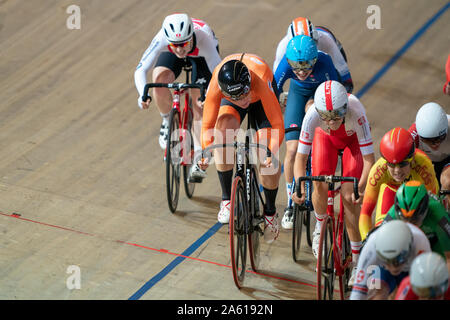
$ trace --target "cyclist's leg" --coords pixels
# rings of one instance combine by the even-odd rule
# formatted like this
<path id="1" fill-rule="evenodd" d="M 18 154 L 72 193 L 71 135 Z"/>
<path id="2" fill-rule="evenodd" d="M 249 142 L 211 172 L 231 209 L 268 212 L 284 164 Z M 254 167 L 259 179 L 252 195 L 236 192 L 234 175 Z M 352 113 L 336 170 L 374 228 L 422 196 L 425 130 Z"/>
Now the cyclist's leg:
<path id="1" fill-rule="evenodd" d="M 176 57 L 173 53 L 168 52 L 164 52 L 160 54 L 152 73 L 152 81 L 154 82 L 169 83 L 174 82 L 181 72 L 183 60 Z M 154 88 L 154 98 L 158 109 L 162 115 L 168 114 L 172 107 L 172 94 L 168 88 Z"/>
<path id="2" fill-rule="evenodd" d="M 182 60 L 178 58 L 173 54 L 169 52 L 164 52 L 159 56 L 152 73 L 152 81 L 162 83 L 170 83 L 175 81 L 181 71 L 182 65 Z M 168 130 L 168 120 L 170 111 L 172 107 L 172 94 L 168 88 L 154 88 L 154 100 L 162 118 L 162 124 L 160 130 L 159 142 L 162 149 L 165 149 L 166 145 Z"/>
<path id="3" fill-rule="evenodd" d="M 352 200 L 353 183 L 341 183 L 341 194 L 345 211 L 344 218 L 349 238 L 352 251 L 352 259 L 354 266 L 358 261 L 360 252 L 362 245 L 361 236 L 359 230 L 359 216 L 361 208 L 359 204 L 354 204 Z M 354 135 L 348 138 L 348 147 L 344 149 L 342 157 L 343 176 L 348 177 L 355 177 L 360 179 L 363 168 L 363 158 L 361 153 L 356 135 Z"/>
<path id="4" fill-rule="evenodd" d="M 291 81 L 289 91 L 286 107 L 284 121 L 285 125 L 285 129 L 292 128 L 301 128 L 302 123 L 305 113 L 305 105 L 313 93 L 300 88 L 294 81 Z M 289 207 L 289 202 L 291 186 L 293 178 L 293 170 L 300 132 L 301 131 L 290 131 L 285 134 L 286 148 L 286 152 L 284 160 L 284 175 L 286 184 L 287 198 L 287 207 Z"/>
<path id="5" fill-rule="evenodd" d="M 233 177 L 234 155 L 234 149 L 232 147 L 228 148 L 214 149 L 214 159 L 222 192 L 222 199 L 218 216 L 219 223 L 228 223 L 230 214 L 230 206 L 231 192 Z M 218 117 L 215 128 L 214 137 L 215 144 L 232 143 L 240 127 L 241 120 L 243 118 L 235 105 L 225 99 L 222 99 Z"/>
<path id="6" fill-rule="evenodd" d="M 257 153 L 260 165 L 259 168 L 259 173 L 260 183 L 262 184 L 265 197 L 264 216 L 265 214 L 265 230 L 264 235 L 265 241 L 269 243 L 277 239 L 279 232 L 279 225 L 278 216 L 276 208 L 276 200 L 281 172 L 281 167 L 274 159 L 279 159 L 279 155 L 278 150 L 270 150 L 273 152 L 272 157 L 272 166 L 266 167 L 261 163 L 264 163 L 266 156 L 266 152 L 258 148 Z M 271 125 L 264 111 L 261 101 L 257 101 L 248 108 L 248 116 L 255 120 L 257 133 L 256 136 L 256 141 L 260 144 L 268 146 L 269 144 L 269 137 L 274 138 L 274 135 L 281 134 L 271 129 Z"/>
<path id="7" fill-rule="evenodd" d="M 194 118 L 193 129 L 194 137 L 194 147 L 196 151 L 201 149 L 200 141 L 201 127 L 201 122 L 203 113 L 203 109 L 202 102 L 199 101 L 200 95 L 200 89 L 191 89 L 190 92 L 192 101 L 192 105 Z M 206 58 L 200 57 L 198 58 L 190 58 L 191 62 L 195 64 L 195 68 L 193 65 L 192 83 L 204 85 L 205 93 L 210 81 L 212 76 L 205 59 Z"/>

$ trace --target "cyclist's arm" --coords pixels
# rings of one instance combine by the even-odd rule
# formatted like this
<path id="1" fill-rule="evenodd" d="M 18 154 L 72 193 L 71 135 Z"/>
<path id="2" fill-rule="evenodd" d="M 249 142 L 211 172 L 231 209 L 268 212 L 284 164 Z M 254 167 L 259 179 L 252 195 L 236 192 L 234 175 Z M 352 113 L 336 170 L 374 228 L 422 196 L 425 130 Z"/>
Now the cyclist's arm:
<path id="1" fill-rule="evenodd" d="M 167 43 L 163 35 L 160 31 L 153 39 L 151 43 L 147 49 L 144 53 L 134 73 L 135 85 L 140 97 L 142 97 L 145 84 L 147 83 L 147 73 L 149 69 L 153 67 L 159 54 L 163 51 Z"/>
<path id="2" fill-rule="evenodd" d="M 359 220 L 359 228 L 361 235 L 363 241 L 372 227 L 372 214 L 377 202 L 378 195 L 381 185 L 385 179 L 385 172 L 387 171 L 386 167 L 383 163 L 383 159 L 381 157 L 372 167 L 369 173 L 366 185 L 364 197 Z"/>
<path id="3" fill-rule="evenodd" d="M 214 36 L 212 32 L 209 33 L 197 31 L 196 34 L 198 42 L 198 46 L 200 51 L 200 54 L 204 57 L 209 69 L 212 75 L 215 68 L 222 60 L 217 50 L 218 41 Z"/>
<path id="4" fill-rule="evenodd" d="M 446 91 L 448 86 L 450 85 L 450 53 L 449 55 L 446 64 L 445 71 L 446 69 L 446 76 L 447 80 L 445 84 L 444 85 L 444 89 L 443 87 L 444 93 L 445 93 L 450 95 L 450 92 L 447 93 Z"/>
<path id="5" fill-rule="evenodd" d="M 274 78 L 276 83 L 277 89 L 276 95 L 278 99 L 279 98 L 279 94 L 283 92 L 283 88 L 284 84 L 292 75 L 293 74 L 291 68 L 288 63 L 285 57 L 285 55 L 284 54 L 279 63 L 276 70 L 274 72 Z"/>
<path id="6" fill-rule="evenodd" d="M 289 40 L 288 36 L 285 36 L 279 43 L 276 50 L 276 53 L 273 66 L 273 72 L 274 74 L 279 64 L 284 57 L 284 56 L 286 52 L 286 48 L 289 41 Z"/>
<path id="7" fill-rule="evenodd" d="M 213 73 L 206 95 L 206 97 L 203 109 L 203 113 L 201 135 L 201 144 L 203 150 L 214 141 L 214 129 L 216 121 L 218 116 L 222 95 L 216 79 L 217 79 L 216 73 Z"/>
<path id="8" fill-rule="evenodd" d="M 421 175 L 427 175 L 426 179 L 424 179 L 424 182 L 426 189 L 436 195 L 438 195 L 439 189 L 439 185 L 434 168 L 433 164 L 429 158 L 422 150 L 418 149 L 416 151 L 416 161 L 421 162 L 420 164 L 422 167 L 421 171 L 422 169 Z M 420 161 L 419 158 L 423 158 Z"/>
<path id="9" fill-rule="evenodd" d="M 356 279 L 351 291 L 350 300 L 367 300 L 369 288 L 368 281 L 372 272 L 376 270 L 377 263 L 375 247 L 375 242 L 376 232 L 374 232 L 369 238 L 361 251 L 359 259 L 357 264 Z"/>
<path id="10" fill-rule="evenodd" d="M 260 96 L 264 111 L 271 125 L 271 129 L 268 130 L 270 137 L 268 137 L 270 141 L 269 144 L 269 148 L 274 155 L 278 152 L 281 145 L 284 139 L 284 123 L 283 118 L 278 100 L 272 86 L 272 72 L 269 72 L 268 76 L 263 78 L 257 78 L 258 80 L 254 88 Z"/>
<path id="11" fill-rule="evenodd" d="M 350 72 L 347 64 L 344 58 L 335 41 L 332 36 L 325 32 L 321 32 L 321 35 L 319 39 L 317 49 L 329 54 L 337 71 L 341 77 L 341 81 L 346 81 L 351 80 Z"/>

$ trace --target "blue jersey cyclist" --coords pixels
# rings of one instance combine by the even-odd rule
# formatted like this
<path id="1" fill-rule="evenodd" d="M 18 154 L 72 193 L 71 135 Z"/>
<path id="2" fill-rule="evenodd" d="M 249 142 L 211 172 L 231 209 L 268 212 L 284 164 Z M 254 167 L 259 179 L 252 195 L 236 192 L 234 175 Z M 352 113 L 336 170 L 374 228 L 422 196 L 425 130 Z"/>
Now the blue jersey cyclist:
<path id="1" fill-rule="evenodd" d="M 285 56 L 279 63 L 274 75 L 277 86 L 278 93 L 282 92 L 283 85 L 289 79 L 291 79 L 284 120 L 285 126 L 286 153 L 284 161 L 284 171 L 288 201 L 288 204 L 282 222 L 283 229 L 292 229 L 293 225 L 291 200 L 290 202 L 293 176 L 293 167 L 295 159 L 302 122 L 305 115 L 305 106 L 311 104 L 316 89 L 321 83 L 330 80 L 334 80 L 339 81 L 339 76 L 330 56 L 318 50 L 315 42 L 311 37 L 304 35 L 300 35 L 292 38 L 288 43 Z"/>

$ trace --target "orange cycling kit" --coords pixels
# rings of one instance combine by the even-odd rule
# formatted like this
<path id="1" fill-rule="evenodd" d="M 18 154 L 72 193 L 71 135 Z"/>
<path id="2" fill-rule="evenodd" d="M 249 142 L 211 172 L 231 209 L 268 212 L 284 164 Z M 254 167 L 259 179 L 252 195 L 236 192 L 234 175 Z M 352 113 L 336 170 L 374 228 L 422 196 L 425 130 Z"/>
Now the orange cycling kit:
<path id="1" fill-rule="evenodd" d="M 217 119 L 224 114 L 229 114 L 233 116 L 241 123 L 248 111 L 256 119 L 258 129 L 266 128 L 269 141 L 269 148 L 273 154 L 277 152 L 284 138 L 284 124 L 280 106 L 275 94 L 273 73 L 264 60 L 256 55 L 245 53 L 241 60 L 243 53 L 228 55 L 214 70 L 211 81 L 209 85 L 204 106 L 202 125 L 201 141 L 202 149 L 204 149 L 212 143 L 214 139 L 214 129 Z M 221 91 L 218 82 L 218 74 L 223 64 L 230 60 L 240 60 L 245 64 L 249 71 L 251 78 L 250 93 L 251 102 L 248 108 L 244 109 L 233 104 L 233 100 L 226 97 Z"/>
<path id="2" fill-rule="evenodd" d="M 394 203 L 396 191 L 403 182 L 399 183 L 394 180 L 388 170 L 387 162 L 384 158 L 380 158 L 372 167 L 369 174 L 359 220 L 359 227 L 362 239 L 365 239 L 372 226 L 372 221 L 371 216 L 376 205 L 376 211 L 375 226 L 379 226 L 383 221 L 386 214 Z M 423 151 L 416 149 L 411 165 L 410 175 L 404 181 L 415 180 L 423 182 L 428 191 L 437 194 L 439 190 L 439 186 L 431 160 L 428 157 Z"/>

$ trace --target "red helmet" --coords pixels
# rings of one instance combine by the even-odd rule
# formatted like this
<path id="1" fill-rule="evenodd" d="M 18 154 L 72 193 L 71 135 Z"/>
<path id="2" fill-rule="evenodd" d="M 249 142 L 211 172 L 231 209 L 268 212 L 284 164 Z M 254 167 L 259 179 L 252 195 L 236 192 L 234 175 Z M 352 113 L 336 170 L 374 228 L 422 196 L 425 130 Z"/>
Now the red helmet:
<path id="1" fill-rule="evenodd" d="M 414 141 L 409 131 L 405 130 L 407 129 L 397 127 L 387 132 L 383 137 L 380 143 L 380 152 L 383 158 L 390 163 L 396 164 L 411 158 L 414 154 L 415 150 L 415 146 Z"/>

